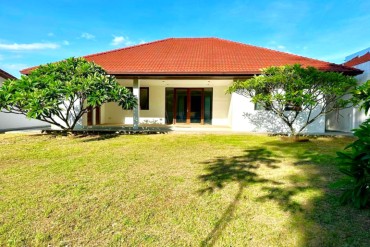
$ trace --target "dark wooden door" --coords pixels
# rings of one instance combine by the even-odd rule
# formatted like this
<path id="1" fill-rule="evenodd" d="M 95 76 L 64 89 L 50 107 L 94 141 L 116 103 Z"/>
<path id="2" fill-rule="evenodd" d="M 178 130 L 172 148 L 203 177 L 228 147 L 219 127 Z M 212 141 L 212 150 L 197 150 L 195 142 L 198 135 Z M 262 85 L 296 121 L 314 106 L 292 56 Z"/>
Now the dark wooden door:
<path id="1" fill-rule="evenodd" d="M 95 110 L 95 123 L 96 125 L 100 125 L 101 123 L 101 111 L 100 107 L 97 107 Z"/>
<path id="2" fill-rule="evenodd" d="M 92 107 L 88 107 L 87 118 L 87 125 L 89 126 L 93 125 L 93 109 Z"/>

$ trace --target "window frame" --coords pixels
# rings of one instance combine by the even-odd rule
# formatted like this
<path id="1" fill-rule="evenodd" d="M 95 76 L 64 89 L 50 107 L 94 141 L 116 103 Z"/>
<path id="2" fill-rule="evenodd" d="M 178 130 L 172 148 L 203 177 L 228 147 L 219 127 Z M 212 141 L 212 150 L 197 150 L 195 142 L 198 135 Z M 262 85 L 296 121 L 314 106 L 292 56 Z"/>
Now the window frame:
<path id="1" fill-rule="evenodd" d="M 149 87 L 141 87 L 139 88 L 140 92 L 139 90 L 140 96 L 140 101 L 142 100 L 141 94 L 142 95 L 141 91 L 144 90 L 148 91 L 147 92 L 147 98 L 146 102 L 147 108 L 142 108 L 142 106 L 141 101 L 140 104 L 140 110 L 149 110 L 150 108 L 150 104 L 149 106 L 150 100 L 149 101 L 150 97 L 150 92 Z M 133 87 L 125 87 L 128 89 L 133 93 Z"/>
<path id="2" fill-rule="evenodd" d="M 265 107 L 261 104 L 257 102 L 258 103 L 254 103 L 254 110 L 257 111 L 271 111 L 271 107 L 267 107 L 267 108 Z"/>

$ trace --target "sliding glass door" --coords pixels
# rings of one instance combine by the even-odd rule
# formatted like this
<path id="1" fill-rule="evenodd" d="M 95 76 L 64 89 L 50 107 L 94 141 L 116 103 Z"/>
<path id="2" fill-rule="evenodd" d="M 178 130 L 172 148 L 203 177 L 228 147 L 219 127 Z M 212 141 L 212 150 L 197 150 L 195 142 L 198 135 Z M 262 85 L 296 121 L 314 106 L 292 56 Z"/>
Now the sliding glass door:
<path id="1" fill-rule="evenodd" d="M 212 88 L 166 88 L 166 124 L 184 123 L 189 124 L 191 123 L 206 124 L 204 123 L 211 124 L 212 114 Z"/>
<path id="2" fill-rule="evenodd" d="M 188 105 L 188 94 L 187 89 L 175 89 L 175 113 L 175 118 L 177 123 L 186 123 L 187 121 Z"/>

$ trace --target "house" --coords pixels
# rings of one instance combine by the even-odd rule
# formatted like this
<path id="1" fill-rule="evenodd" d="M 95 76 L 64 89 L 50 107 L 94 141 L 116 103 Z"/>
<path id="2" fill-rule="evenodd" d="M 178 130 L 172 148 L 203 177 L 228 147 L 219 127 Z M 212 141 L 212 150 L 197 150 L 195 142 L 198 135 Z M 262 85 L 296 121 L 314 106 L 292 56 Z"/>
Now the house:
<path id="1" fill-rule="evenodd" d="M 51 126 L 40 121 L 26 118 L 25 116 L 16 114 L 0 112 L 0 131 L 11 130 L 22 129 L 31 128 L 44 127 Z M 16 79 L 15 77 L 8 73 L 3 70 L 0 69 L 0 87 L 2 86 L 3 82 L 7 79 Z"/>
<path id="2" fill-rule="evenodd" d="M 326 122 L 327 128 L 329 130 L 349 132 L 353 129 L 358 127 L 363 122 L 369 117 L 362 111 L 357 107 L 353 107 L 345 109 L 339 111 L 328 114 Z M 364 71 L 363 73 L 356 76 L 356 78 L 359 84 L 360 85 L 369 80 L 370 80 L 370 47 L 363 50 L 355 53 L 346 57 L 343 65 L 353 67 Z"/>
<path id="3" fill-rule="evenodd" d="M 115 76 L 121 85 L 132 88 L 134 93 L 139 99 L 139 106 L 133 110 L 123 110 L 115 103 L 108 103 L 103 105 L 83 118 L 79 126 L 102 125 L 133 125 L 135 129 L 141 124 L 200 125 L 227 126 L 236 131 L 266 131 L 283 132 L 287 130 L 282 122 L 268 111 L 258 110 L 249 99 L 237 94 L 226 94 L 226 89 L 236 80 L 244 80 L 261 73 L 261 69 L 270 66 L 279 66 L 298 63 L 304 66 L 313 66 L 324 71 L 333 71 L 350 75 L 357 75 L 362 72 L 357 69 L 269 49 L 217 38 L 170 38 L 162 40 L 85 56 L 88 61 L 92 61 L 101 66 L 110 74 Z M 307 128 L 305 132 L 316 133 L 325 132 L 325 119 L 323 117 Z M 20 71 L 24 74 L 29 73 L 34 67 Z M 305 112 L 300 114 L 300 118 L 306 118 Z"/>

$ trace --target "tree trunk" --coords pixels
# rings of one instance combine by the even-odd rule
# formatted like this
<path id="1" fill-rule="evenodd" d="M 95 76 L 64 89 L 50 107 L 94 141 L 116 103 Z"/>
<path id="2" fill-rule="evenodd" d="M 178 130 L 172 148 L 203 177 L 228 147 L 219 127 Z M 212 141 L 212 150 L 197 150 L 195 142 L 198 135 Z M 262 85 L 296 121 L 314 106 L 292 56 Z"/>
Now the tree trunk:
<path id="1" fill-rule="evenodd" d="M 290 133 L 288 135 L 289 138 L 285 140 L 289 140 L 295 142 L 299 142 L 300 140 L 299 136 L 300 132 L 295 132 L 297 131 L 293 128 L 292 124 L 287 124 L 290 130 Z"/>
<path id="2" fill-rule="evenodd" d="M 289 124 L 288 126 L 290 129 L 291 133 L 288 135 L 291 136 L 292 138 L 297 136 L 298 135 L 292 125 L 293 124 Z"/>

